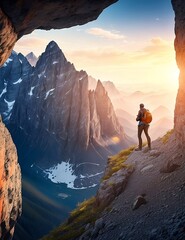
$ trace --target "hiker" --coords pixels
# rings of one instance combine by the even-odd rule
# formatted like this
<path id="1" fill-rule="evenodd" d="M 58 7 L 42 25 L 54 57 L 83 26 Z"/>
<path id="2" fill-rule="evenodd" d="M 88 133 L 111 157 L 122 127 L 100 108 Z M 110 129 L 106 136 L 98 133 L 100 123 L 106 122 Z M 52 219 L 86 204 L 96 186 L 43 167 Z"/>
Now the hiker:
<path id="1" fill-rule="evenodd" d="M 136 121 L 139 121 L 138 126 L 138 136 L 139 144 L 138 148 L 135 149 L 135 151 L 141 151 L 142 149 L 142 138 L 141 136 L 144 129 L 145 136 L 146 135 L 148 146 L 148 150 L 151 150 L 151 140 L 149 134 L 148 135 L 149 123 L 151 122 L 152 118 L 152 116 L 151 116 L 146 120 L 146 112 L 147 112 L 151 115 L 150 112 L 144 108 L 144 104 L 141 103 L 139 106 L 140 106 L 140 109 L 137 116 Z M 150 117 L 151 119 L 149 119 Z"/>

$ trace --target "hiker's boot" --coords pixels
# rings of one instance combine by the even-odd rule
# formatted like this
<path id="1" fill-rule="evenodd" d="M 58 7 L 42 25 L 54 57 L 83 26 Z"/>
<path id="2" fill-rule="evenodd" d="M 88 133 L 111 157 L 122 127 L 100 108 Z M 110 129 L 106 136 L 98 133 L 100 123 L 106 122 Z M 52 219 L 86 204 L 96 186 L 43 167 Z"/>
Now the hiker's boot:
<path id="1" fill-rule="evenodd" d="M 134 150 L 136 151 L 142 151 L 142 148 L 139 148 L 139 147 Z"/>

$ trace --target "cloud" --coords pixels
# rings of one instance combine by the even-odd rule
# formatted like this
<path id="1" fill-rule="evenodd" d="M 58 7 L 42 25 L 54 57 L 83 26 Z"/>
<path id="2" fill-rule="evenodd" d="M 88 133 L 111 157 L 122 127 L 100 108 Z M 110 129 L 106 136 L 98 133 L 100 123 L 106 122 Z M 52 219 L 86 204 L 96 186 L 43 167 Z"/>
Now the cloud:
<path id="1" fill-rule="evenodd" d="M 159 37 L 155 37 L 150 40 L 145 47 L 140 50 L 136 53 L 136 58 L 134 59 L 138 58 L 141 60 L 149 61 L 154 63 L 154 62 L 159 64 L 166 63 L 172 61 L 174 61 L 175 57 L 175 53 L 174 49 L 173 42 L 169 42 Z"/>
<path id="2" fill-rule="evenodd" d="M 156 38 L 152 38 L 148 44 L 144 49 L 144 52 L 153 53 L 154 53 L 157 52 L 155 53 L 163 52 L 163 53 L 169 50 L 170 48 L 171 50 L 173 46 L 172 42 L 168 42 L 159 37 L 154 37 Z"/>
<path id="3" fill-rule="evenodd" d="M 91 28 L 87 30 L 87 34 L 88 32 L 89 34 L 105 38 L 115 40 L 125 39 L 125 36 L 121 34 L 118 32 L 114 32 L 102 29 L 103 28 Z"/>
<path id="4" fill-rule="evenodd" d="M 110 66 L 116 68 L 122 67 L 125 68 L 134 68 L 134 67 L 138 68 L 139 66 L 144 67 L 161 66 L 175 61 L 175 54 L 174 50 L 173 43 L 164 40 L 158 37 L 155 37 L 145 44 L 143 47 L 136 51 L 132 51 L 132 47 L 127 45 L 127 49 L 120 47 L 106 47 L 102 48 L 81 50 L 68 52 L 68 57 L 77 65 L 79 61 L 84 64 L 84 66 L 90 65 L 98 68 L 102 66 Z"/>
<path id="5" fill-rule="evenodd" d="M 40 55 L 40 50 L 44 51 L 45 48 L 48 43 L 48 40 L 43 38 L 35 37 L 26 36 L 22 38 L 15 44 L 14 50 L 17 52 L 20 52 L 24 54 L 27 54 L 33 50 L 36 55 Z"/>

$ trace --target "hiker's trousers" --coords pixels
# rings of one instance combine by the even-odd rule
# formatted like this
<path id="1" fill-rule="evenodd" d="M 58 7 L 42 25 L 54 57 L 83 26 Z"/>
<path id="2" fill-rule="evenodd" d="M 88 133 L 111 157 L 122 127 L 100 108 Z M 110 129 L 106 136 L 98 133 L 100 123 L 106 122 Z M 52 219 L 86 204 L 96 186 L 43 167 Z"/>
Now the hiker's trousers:
<path id="1" fill-rule="evenodd" d="M 149 125 L 145 124 L 141 124 L 143 125 L 138 125 L 138 135 L 139 145 L 139 149 L 142 149 L 142 137 L 141 137 L 142 135 L 143 129 L 146 136 L 149 149 L 150 147 L 151 149 L 151 139 L 148 133 Z"/>

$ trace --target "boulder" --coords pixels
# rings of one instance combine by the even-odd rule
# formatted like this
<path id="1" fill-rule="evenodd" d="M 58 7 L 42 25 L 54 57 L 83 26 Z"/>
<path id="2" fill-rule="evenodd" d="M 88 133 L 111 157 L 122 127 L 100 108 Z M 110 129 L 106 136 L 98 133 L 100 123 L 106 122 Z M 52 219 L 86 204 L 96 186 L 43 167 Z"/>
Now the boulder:
<path id="1" fill-rule="evenodd" d="M 178 164 L 174 163 L 170 161 L 168 161 L 165 166 L 163 166 L 160 170 L 161 173 L 169 173 L 173 172 L 179 168 L 181 166 Z"/>
<path id="2" fill-rule="evenodd" d="M 102 206 L 104 207 L 109 205 L 120 193 L 124 191 L 125 188 L 128 181 L 129 176 L 131 175 L 134 170 L 134 167 L 132 166 L 124 168 L 123 168 L 116 172 L 108 179 L 101 182 L 99 189 L 96 196 L 96 201 L 98 206 Z"/>
<path id="3" fill-rule="evenodd" d="M 136 210 L 137 209 L 142 205 L 147 203 L 147 202 L 144 196 L 146 195 L 141 195 L 137 197 L 134 202 L 132 208 L 132 210 Z"/>

